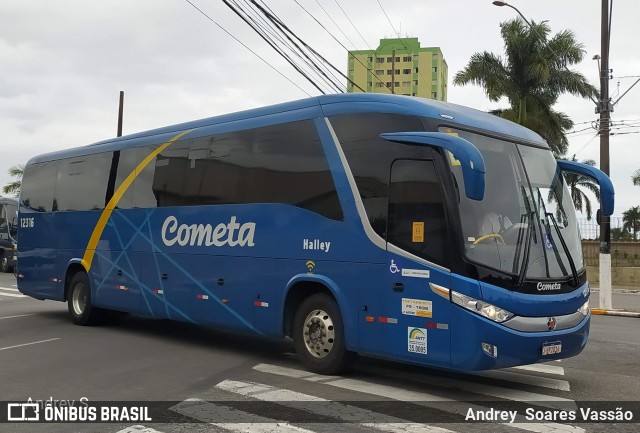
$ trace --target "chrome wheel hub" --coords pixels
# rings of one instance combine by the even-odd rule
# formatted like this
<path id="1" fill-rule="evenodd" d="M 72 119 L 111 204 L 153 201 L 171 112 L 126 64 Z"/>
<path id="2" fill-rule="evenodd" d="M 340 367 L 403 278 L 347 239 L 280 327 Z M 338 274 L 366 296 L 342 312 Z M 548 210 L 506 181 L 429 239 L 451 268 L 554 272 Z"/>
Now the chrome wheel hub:
<path id="1" fill-rule="evenodd" d="M 333 322 L 330 316 L 325 311 L 317 309 L 312 311 L 307 317 L 304 322 L 304 327 L 303 331 L 306 348 L 310 354 L 317 358 L 322 358 L 328 355 L 332 350 L 335 340 L 335 330 Z"/>

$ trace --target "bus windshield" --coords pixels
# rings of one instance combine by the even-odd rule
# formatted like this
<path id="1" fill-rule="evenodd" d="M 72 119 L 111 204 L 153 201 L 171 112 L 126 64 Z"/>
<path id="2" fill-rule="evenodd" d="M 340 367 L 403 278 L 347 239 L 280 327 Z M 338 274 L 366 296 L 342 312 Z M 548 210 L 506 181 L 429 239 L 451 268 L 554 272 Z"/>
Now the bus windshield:
<path id="1" fill-rule="evenodd" d="M 467 258 L 474 262 L 520 278 L 520 283 L 527 279 L 561 279 L 575 276 L 576 271 L 582 270 L 584 265 L 574 208 L 568 190 L 551 152 L 547 149 L 531 147 L 467 132 L 447 129 L 442 132 L 456 133 L 474 144 L 484 156 L 486 167 L 486 186 L 484 199 L 480 202 L 466 198 L 459 162 L 450 155 L 450 165 L 460 191 L 459 198 L 460 212 Z"/>

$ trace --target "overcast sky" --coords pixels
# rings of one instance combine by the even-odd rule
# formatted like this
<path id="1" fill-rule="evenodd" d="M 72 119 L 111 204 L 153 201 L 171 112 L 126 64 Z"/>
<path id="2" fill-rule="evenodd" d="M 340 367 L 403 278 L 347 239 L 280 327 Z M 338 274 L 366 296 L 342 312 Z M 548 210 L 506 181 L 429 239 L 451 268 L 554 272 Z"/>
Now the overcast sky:
<path id="1" fill-rule="evenodd" d="M 186 0 L 1 0 L 0 5 L 0 127 L 3 141 L 0 162 L 0 185 L 9 183 L 8 168 L 41 153 L 93 143 L 116 135 L 119 90 L 125 91 L 124 134 L 133 133 L 175 123 L 318 95 L 318 91 L 303 79 L 219 0 L 195 0 L 191 1 L 302 88 L 293 85 L 192 7 Z M 487 111 L 507 103 L 490 104 L 479 87 L 451 85 L 453 75 L 464 67 L 473 53 L 487 50 L 501 55 L 504 51 L 498 23 L 516 17 L 514 9 L 493 6 L 490 0 L 379 0 L 397 30 L 404 36 L 417 37 L 423 46 L 440 46 L 450 69 L 448 101 Z M 576 68 L 599 88 L 597 64 L 591 57 L 600 52 L 600 0 L 511 0 L 527 18 L 537 21 L 548 20 L 553 33 L 566 29 L 572 30 L 585 49 L 585 60 Z M 393 29 L 376 0 L 337 0 L 366 41 L 361 38 L 340 9 L 336 0 L 298 0 L 349 49 L 377 48 L 380 38 L 396 36 Z M 634 83 L 637 78 L 617 78 L 640 75 L 638 0 L 613 0 L 610 66 L 614 72 L 610 87 L 614 100 Z M 613 130 L 626 135 L 611 135 L 611 172 L 616 191 L 616 215 L 640 203 L 640 188 L 631 185 L 631 173 L 640 166 L 640 127 Z M 347 52 L 292 0 L 267 1 L 270 7 L 295 32 L 338 67 L 346 71 Z M 565 95 L 555 107 L 570 116 L 582 132 L 571 135 L 569 155 L 576 153 L 579 160 L 592 159 L 599 163 L 599 140 L 590 124 L 597 119 L 592 101 Z M 640 84 L 621 99 L 613 114 L 613 124 L 640 124 Z M 355 45 L 348 41 L 320 8 L 319 2 Z"/>

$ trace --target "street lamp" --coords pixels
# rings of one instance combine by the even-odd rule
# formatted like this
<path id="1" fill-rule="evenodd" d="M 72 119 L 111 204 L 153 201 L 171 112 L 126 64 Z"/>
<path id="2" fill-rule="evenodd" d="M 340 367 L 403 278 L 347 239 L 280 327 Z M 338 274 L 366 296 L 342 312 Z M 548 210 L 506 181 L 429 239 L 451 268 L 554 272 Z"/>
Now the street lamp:
<path id="1" fill-rule="evenodd" d="M 593 58 L 599 62 L 601 91 L 599 101 L 590 96 L 591 100 L 596 104 L 596 113 L 600 115 L 599 133 L 600 137 L 600 168 L 605 174 L 610 175 L 609 147 L 610 121 L 610 113 L 613 107 L 610 102 L 608 85 L 609 33 L 608 12 L 609 0 L 602 0 L 601 35 L 601 55 Z M 600 234 L 600 252 L 599 263 L 600 307 L 606 309 L 612 308 L 611 289 L 611 259 L 610 250 L 611 246 L 610 229 L 610 217 L 602 215 L 599 222 L 601 227 Z M 516 11 L 527 24 L 531 30 L 537 31 L 517 8 L 503 1 L 494 0 L 493 4 L 500 7 L 505 6 L 509 7 Z M 557 56 L 551 47 L 547 46 L 552 53 Z M 569 71 L 565 63 L 564 68 Z"/>
<path id="2" fill-rule="evenodd" d="M 520 16 L 527 24 L 529 28 L 533 29 L 532 25 L 529 22 L 519 10 L 514 6 L 502 1 L 496 1 L 498 0 L 491 2 L 495 5 L 500 7 L 505 6 L 509 7 L 515 10 Z"/>

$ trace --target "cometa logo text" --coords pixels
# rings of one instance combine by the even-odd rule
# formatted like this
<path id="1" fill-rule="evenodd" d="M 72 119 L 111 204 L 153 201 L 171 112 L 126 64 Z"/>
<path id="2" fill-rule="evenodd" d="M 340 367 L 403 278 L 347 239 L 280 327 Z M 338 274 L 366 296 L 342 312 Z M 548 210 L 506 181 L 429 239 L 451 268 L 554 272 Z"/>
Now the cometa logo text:
<path id="1" fill-rule="evenodd" d="M 552 291 L 559 290 L 562 288 L 561 287 L 560 283 L 546 283 L 538 282 L 536 287 L 538 291 Z"/>
<path id="2" fill-rule="evenodd" d="M 214 227 L 210 224 L 179 224 L 178 219 L 174 216 L 169 216 L 165 220 L 162 226 L 162 237 L 163 243 L 167 246 L 172 246 L 176 244 L 180 246 L 214 246 L 219 247 L 227 245 L 232 247 L 237 246 L 245 247 L 243 246 L 254 247 L 255 222 L 240 223 L 236 222 L 236 217 L 233 215 L 228 223 L 220 223 Z"/>

